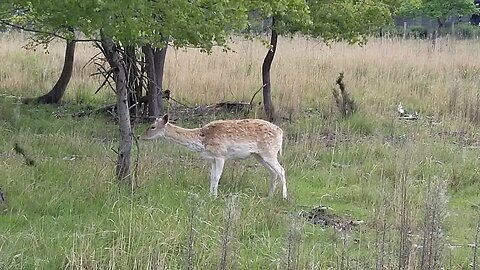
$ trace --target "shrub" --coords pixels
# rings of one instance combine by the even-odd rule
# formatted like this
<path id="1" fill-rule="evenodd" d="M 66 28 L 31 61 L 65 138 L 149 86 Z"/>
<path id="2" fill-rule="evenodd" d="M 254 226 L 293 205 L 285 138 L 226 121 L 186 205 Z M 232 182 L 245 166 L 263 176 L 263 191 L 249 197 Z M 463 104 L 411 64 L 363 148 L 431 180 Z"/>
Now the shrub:
<path id="1" fill-rule="evenodd" d="M 426 27 L 419 25 L 417 26 L 413 26 L 408 28 L 408 36 L 411 38 L 426 38 L 428 35 L 428 31 Z"/>
<path id="2" fill-rule="evenodd" d="M 480 37 L 480 26 L 477 26 L 469 24 L 460 24 L 455 27 L 455 35 L 466 39 L 472 38 L 476 38 Z"/>

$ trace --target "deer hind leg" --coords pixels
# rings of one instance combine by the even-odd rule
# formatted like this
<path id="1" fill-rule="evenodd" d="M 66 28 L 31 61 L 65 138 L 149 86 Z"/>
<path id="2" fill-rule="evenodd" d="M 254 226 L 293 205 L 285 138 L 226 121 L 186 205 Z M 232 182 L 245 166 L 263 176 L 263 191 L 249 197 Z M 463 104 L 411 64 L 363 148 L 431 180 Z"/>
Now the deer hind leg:
<path id="1" fill-rule="evenodd" d="M 225 160 L 220 158 L 216 158 L 212 160 L 211 178 L 210 187 L 210 195 L 216 197 L 217 197 L 217 193 L 218 185 L 220 179 L 223 171 Z"/>
<path id="2" fill-rule="evenodd" d="M 276 189 L 278 176 L 280 176 L 280 179 L 282 183 L 282 194 L 284 199 L 287 199 L 287 194 L 286 181 L 284 168 L 281 166 L 276 157 L 271 157 L 259 155 L 255 155 L 255 156 L 259 162 L 263 165 L 271 172 L 272 176 L 272 181 L 271 188 L 269 192 L 269 196 L 273 195 Z"/>
<path id="3" fill-rule="evenodd" d="M 270 172 L 272 180 L 271 182 L 271 186 L 269 190 L 269 196 L 272 196 L 274 193 L 276 189 L 277 183 L 277 177 L 278 177 L 277 173 L 273 167 L 272 167 L 266 162 L 265 161 L 263 157 L 257 154 L 254 154 L 255 158 L 265 167 L 266 167 L 269 172 Z"/>
<path id="4" fill-rule="evenodd" d="M 273 166 L 277 173 L 280 178 L 282 186 L 282 195 L 284 199 L 287 199 L 287 191 L 286 180 L 285 171 L 284 169 L 278 161 L 276 157 L 270 160 L 266 161 Z"/>

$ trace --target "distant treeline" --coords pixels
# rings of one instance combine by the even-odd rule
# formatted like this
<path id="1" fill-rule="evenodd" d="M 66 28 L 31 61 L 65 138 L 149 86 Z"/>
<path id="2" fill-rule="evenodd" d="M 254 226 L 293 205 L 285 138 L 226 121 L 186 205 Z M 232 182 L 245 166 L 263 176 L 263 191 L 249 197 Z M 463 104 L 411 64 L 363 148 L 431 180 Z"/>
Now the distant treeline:
<path id="1" fill-rule="evenodd" d="M 479 26 L 480 16 L 475 14 L 470 16 L 451 16 L 444 22 L 442 26 L 439 26 L 437 20 L 431 19 L 425 16 L 421 16 L 414 18 L 402 18 L 400 17 L 396 18 L 393 26 L 387 26 L 382 29 L 380 35 L 387 35 L 408 38 L 428 38 L 435 35 L 442 36 L 453 36 L 467 39 L 480 37 L 480 24 Z"/>
<path id="2" fill-rule="evenodd" d="M 400 36 L 406 38 L 424 38 L 436 36 L 454 36 L 460 38 L 478 38 L 480 35 L 480 0 L 473 0 L 479 13 L 460 16 L 453 11 L 448 17 L 435 19 L 430 17 L 425 14 L 421 14 L 415 17 L 398 17 L 394 18 L 394 26 L 384 27 L 379 35 Z"/>

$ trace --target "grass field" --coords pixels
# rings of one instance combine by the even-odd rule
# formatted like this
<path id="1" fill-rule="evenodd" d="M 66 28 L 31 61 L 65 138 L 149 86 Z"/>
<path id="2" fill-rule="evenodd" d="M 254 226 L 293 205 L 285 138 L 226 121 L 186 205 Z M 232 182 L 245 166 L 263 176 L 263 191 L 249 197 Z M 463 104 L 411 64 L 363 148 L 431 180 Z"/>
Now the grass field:
<path id="1" fill-rule="evenodd" d="M 0 269 L 394 269 L 472 269 L 475 256 L 477 270 L 480 266 L 480 254 L 473 247 L 478 240 L 480 201 L 480 105 L 480 48 L 478 40 L 439 40 L 435 47 L 427 40 L 373 40 L 364 47 L 336 44 L 328 47 L 315 40 L 281 38 L 272 72 L 274 102 L 282 115 L 291 119 L 280 124 L 286 133 L 284 153 L 280 160 L 286 169 L 290 200 L 283 201 L 279 192 L 272 198 L 267 197 L 268 172 L 252 160 L 228 162 L 219 187 L 219 199 L 208 198 L 210 164 L 186 149 L 166 141 L 142 142 L 134 150 L 134 159 L 138 158 L 134 189 L 129 189 L 117 184 L 114 174 L 115 149 L 117 145 L 118 128 L 112 119 L 104 116 L 74 117 L 75 113 L 115 102 L 113 94 L 108 88 L 94 95 L 100 79 L 89 75 L 95 71 L 93 66 L 82 67 L 97 51 L 89 45 L 80 45 L 77 51 L 74 75 L 63 106 L 22 105 L 17 97 L 44 94 L 56 81 L 63 59 L 63 43 L 50 45 L 47 55 L 41 47 L 32 52 L 21 48 L 28 41 L 22 36 L 3 35 L 0 39 L 0 185 L 6 201 L 0 204 Z M 172 90 L 173 97 L 187 104 L 206 104 L 227 100 L 248 100 L 261 85 L 260 66 L 266 49 L 258 42 L 237 40 L 231 45 L 235 52 L 226 53 L 216 50 L 210 56 L 193 49 L 168 51 L 165 86 Z M 319 205 L 329 206 L 332 213 L 365 221 L 350 232 L 311 224 L 298 214 Z M 347 88 L 359 106 L 359 112 L 345 120 L 338 116 L 331 92 L 339 72 L 344 72 Z M 419 121 L 396 120 L 396 106 L 401 102 L 406 108 L 420 112 Z M 36 163 L 30 167 L 14 149 L 16 142 Z M 178 119 L 178 124 L 189 127 L 198 126 L 198 120 Z M 137 134 L 143 131 L 144 125 L 134 128 Z"/>

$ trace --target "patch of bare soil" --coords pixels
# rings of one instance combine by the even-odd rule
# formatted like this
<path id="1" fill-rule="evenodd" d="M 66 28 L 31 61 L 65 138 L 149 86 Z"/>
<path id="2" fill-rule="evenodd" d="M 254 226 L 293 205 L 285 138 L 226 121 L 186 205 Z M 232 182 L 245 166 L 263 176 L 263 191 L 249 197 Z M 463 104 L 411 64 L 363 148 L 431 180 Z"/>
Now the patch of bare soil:
<path id="1" fill-rule="evenodd" d="M 339 231 L 352 231 L 356 227 L 365 222 L 361 220 L 354 220 L 351 216 L 347 215 L 342 217 L 332 212 L 328 207 L 324 206 L 318 206 L 309 211 L 303 211 L 299 214 L 309 222 L 315 225 L 319 225 L 325 227 L 331 227 Z"/>

